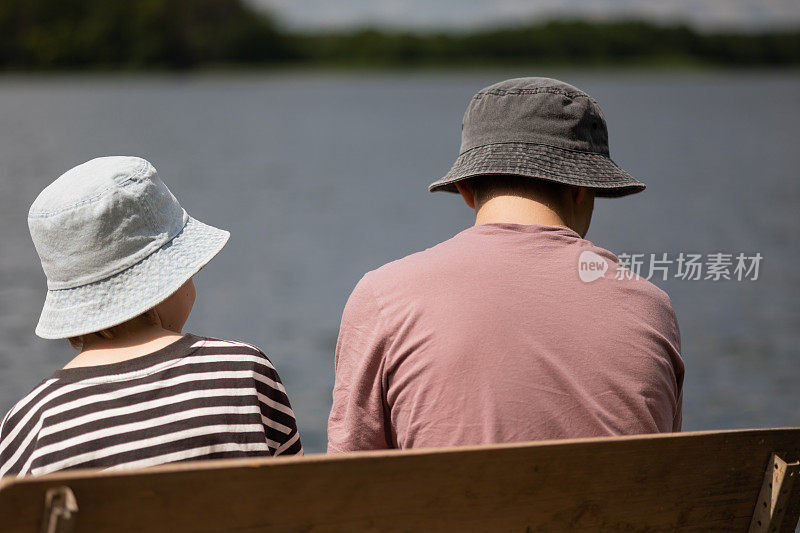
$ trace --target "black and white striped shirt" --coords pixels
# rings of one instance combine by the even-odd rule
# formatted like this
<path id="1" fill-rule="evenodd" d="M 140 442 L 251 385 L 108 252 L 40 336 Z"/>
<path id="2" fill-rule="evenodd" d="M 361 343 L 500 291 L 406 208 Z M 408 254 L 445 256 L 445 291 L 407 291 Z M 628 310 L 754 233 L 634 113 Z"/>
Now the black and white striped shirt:
<path id="1" fill-rule="evenodd" d="M 254 456 L 301 454 L 302 449 L 293 412 L 284 388 L 273 365 L 258 348 L 242 343 L 185 335 L 181 340 L 148 355 L 113 364 L 62 369 L 36 387 L 5 416 L 0 427 L 0 475 L 38 475 L 71 468 L 96 468 L 107 469 L 138 468 L 179 461 Z"/>

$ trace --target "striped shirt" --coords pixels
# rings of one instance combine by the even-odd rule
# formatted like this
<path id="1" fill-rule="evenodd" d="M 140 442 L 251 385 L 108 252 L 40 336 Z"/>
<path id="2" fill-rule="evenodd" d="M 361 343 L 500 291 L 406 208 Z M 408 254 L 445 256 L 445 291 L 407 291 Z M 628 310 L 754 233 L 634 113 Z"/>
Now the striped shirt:
<path id="1" fill-rule="evenodd" d="M 243 343 L 198 337 L 188 334 L 174 343 L 148 355 L 113 364 L 62 369 L 43 382 L 14 406 L 0 425 L 0 477 L 10 475 L 45 474 L 60 470 L 78 468 L 122 469 L 147 467 L 170 462 L 222 458 L 303 454 L 293 412 L 278 374 L 266 355 L 257 348 Z"/>

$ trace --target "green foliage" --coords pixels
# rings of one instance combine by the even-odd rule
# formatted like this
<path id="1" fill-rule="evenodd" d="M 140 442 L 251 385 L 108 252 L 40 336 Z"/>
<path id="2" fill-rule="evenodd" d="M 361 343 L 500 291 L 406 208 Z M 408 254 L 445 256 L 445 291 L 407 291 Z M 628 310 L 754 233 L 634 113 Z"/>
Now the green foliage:
<path id="1" fill-rule="evenodd" d="M 553 21 L 540 25 L 481 31 L 464 35 L 437 33 L 424 35 L 408 33 L 391 33 L 368 30 L 337 34 L 309 35 L 296 39 L 299 55 L 312 62 L 369 65 L 543 63 L 587 65 L 598 64 L 650 64 L 679 62 L 730 65 L 800 65 L 800 32 L 769 34 L 700 34 L 686 26 L 660 26 L 639 21 L 596 23 L 581 21 Z"/>
<path id="2" fill-rule="evenodd" d="M 553 21 L 545 24 L 477 31 L 469 34 L 436 32 L 425 33 L 393 32 L 369 29 L 333 33 L 291 34 L 279 30 L 269 16 L 252 10 L 239 0 L 0 0 L 0 69 L 177 68 L 229 64 L 273 64 L 279 62 L 365 66 L 393 66 L 545 63 L 570 65 L 688 63 L 753 66 L 758 65 L 800 65 L 800 31 L 759 34 L 703 34 L 685 26 L 662 26 L 636 21 L 593 23 L 582 21 Z"/>
<path id="3" fill-rule="evenodd" d="M 0 66 L 22 68 L 129 67 L 161 67 L 184 68 L 206 63 L 264 62 L 291 59 L 291 52 L 284 38 L 267 17 L 254 14 L 238 0 L 0 0 Z"/>

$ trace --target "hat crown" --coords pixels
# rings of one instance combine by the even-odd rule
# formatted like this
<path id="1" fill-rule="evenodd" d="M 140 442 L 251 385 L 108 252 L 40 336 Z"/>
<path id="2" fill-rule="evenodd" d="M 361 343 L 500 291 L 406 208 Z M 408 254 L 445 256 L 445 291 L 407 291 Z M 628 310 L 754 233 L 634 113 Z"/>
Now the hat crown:
<path id="1" fill-rule="evenodd" d="M 551 78 L 530 77 L 507 80 L 482 89 L 471 100 L 462 123 L 462 140 L 460 154 L 475 148 L 492 144 L 513 143 L 528 143 L 548 145 L 558 148 L 609 155 L 607 126 L 603 114 L 596 102 L 584 92 L 569 84 Z"/>
<path id="2" fill-rule="evenodd" d="M 139 157 L 112 156 L 93 159 L 73 168 L 62 175 L 41 192 L 30 208 L 28 218 L 30 233 L 51 290 L 74 288 L 105 279 L 134 265 L 164 245 L 182 230 L 188 219 L 188 215 L 158 176 L 156 169 L 147 161 Z"/>

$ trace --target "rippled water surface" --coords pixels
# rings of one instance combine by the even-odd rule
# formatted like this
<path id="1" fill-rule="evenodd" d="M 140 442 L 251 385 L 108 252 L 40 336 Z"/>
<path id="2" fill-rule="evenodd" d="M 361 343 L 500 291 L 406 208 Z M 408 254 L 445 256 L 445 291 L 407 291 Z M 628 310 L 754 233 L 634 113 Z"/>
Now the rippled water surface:
<path id="1" fill-rule="evenodd" d="M 800 226 L 799 73 L 764 72 L 668 73 L 474 71 L 465 73 L 343 74 L 284 73 L 174 77 L 0 77 L 0 411 L 4 412 L 20 397 L 73 356 L 68 343 L 39 340 L 33 333 L 46 286 L 27 232 L 26 212 L 38 192 L 65 170 L 97 155 L 134 154 L 149 158 L 192 216 L 232 231 L 232 239 L 222 254 L 197 276 L 198 300 L 186 330 L 199 334 L 246 340 L 260 345 L 278 367 L 294 405 L 307 452 L 323 451 L 331 391 L 333 353 L 341 310 L 352 287 L 365 271 L 450 237 L 471 223 L 471 213 L 454 195 L 428 193 L 425 185 L 447 171 L 458 150 L 461 117 L 468 99 L 477 89 L 504 78 L 532 74 L 557 76 L 588 91 L 601 103 L 609 123 L 612 155 L 620 165 L 649 184 L 646 193 L 624 199 L 597 201 L 590 240 L 617 253 L 760 253 L 764 256 L 758 281 L 658 281 L 671 297 L 681 326 L 686 369 L 683 429 L 800 426 L 800 248 L 795 234 Z"/>

